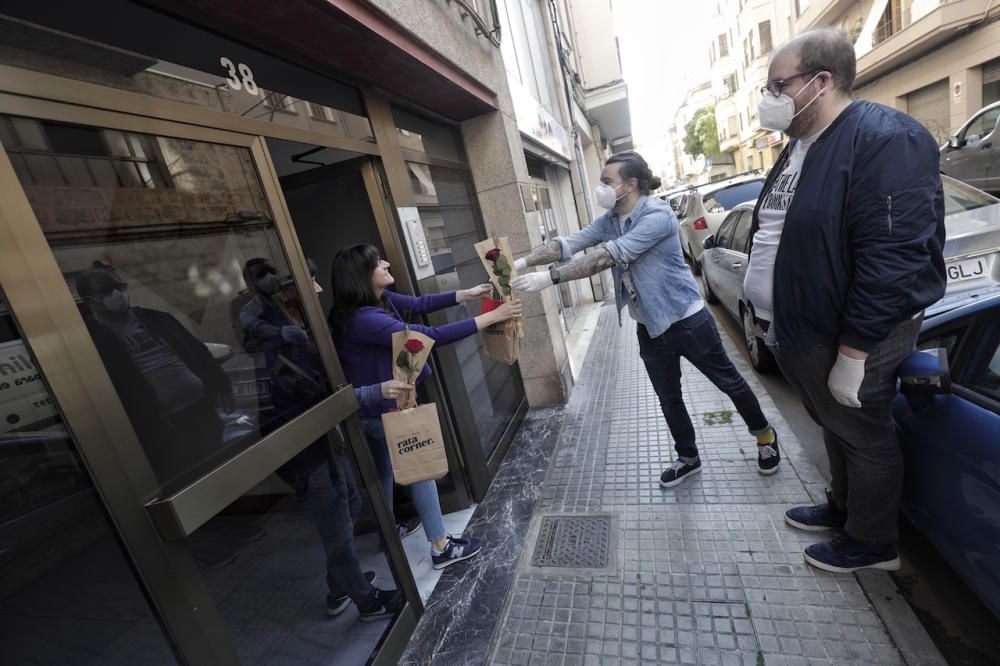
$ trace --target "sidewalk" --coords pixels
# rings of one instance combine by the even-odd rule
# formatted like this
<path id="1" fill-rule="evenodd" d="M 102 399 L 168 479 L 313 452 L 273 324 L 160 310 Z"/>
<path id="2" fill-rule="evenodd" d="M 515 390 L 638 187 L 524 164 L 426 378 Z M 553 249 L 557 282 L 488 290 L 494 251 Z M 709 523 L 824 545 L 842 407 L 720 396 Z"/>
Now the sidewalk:
<path id="1" fill-rule="evenodd" d="M 778 474 L 765 478 L 756 471 L 756 446 L 729 400 L 689 365 L 685 365 L 684 392 L 698 435 L 704 472 L 672 490 L 657 485 L 661 470 L 674 459 L 672 441 L 638 353 L 633 322 L 619 329 L 613 308 L 605 307 L 581 376 L 565 409 L 554 445 L 539 444 L 533 454 L 538 463 L 552 450 L 544 485 L 536 494 L 528 477 L 517 492 L 533 501 L 533 514 L 515 525 L 507 522 L 507 540 L 481 564 L 454 572 L 455 585 L 435 592 L 416 634 L 424 636 L 403 661 L 446 663 L 551 664 L 659 663 L 668 664 L 904 664 L 902 654 L 855 576 L 824 573 L 805 564 L 801 549 L 826 535 L 804 534 L 785 525 L 782 514 L 789 506 L 823 499 L 824 481 L 759 383 L 726 339 L 732 357 L 760 398 L 764 411 L 780 434 L 783 460 Z M 476 631 L 464 631 L 462 617 L 442 618 L 437 608 L 449 608 L 456 589 L 476 609 Z M 477 599 L 480 582 L 486 579 L 495 596 L 499 581 L 507 581 L 507 600 L 491 625 L 489 604 Z M 479 507 L 495 513 L 512 481 L 508 477 Z M 583 517 L 583 522 L 564 521 L 557 528 L 547 522 L 559 517 Z M 444 649 L 446 632 L 464 639 Z M 919 628 L 916 645 L 930 641 Z M 881 590 L 894 590 L 883 573 Z M 484 524 L 474 516 L 470 527 Z"/>

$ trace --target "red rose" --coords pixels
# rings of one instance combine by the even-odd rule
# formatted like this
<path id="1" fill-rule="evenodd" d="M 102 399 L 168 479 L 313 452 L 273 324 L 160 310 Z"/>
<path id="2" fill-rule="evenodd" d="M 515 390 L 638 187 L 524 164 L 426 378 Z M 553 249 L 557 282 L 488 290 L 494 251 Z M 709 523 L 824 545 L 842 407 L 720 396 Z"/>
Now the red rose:
<path id="1" fill-rule="evenodd" d="M 501 252 L 499 248 L 494 248 L 485 253 L 485 257 L 487 260 L 495 262 L 501 255 Z"/>
<path id="2" fill-rule="evenodd" d="M 419 340 L 415 339 L 407 340 L 404 346 L 407 351 L 412 354 L 416 354 L 420 352 L 424 349 L 424 344 Z"/>

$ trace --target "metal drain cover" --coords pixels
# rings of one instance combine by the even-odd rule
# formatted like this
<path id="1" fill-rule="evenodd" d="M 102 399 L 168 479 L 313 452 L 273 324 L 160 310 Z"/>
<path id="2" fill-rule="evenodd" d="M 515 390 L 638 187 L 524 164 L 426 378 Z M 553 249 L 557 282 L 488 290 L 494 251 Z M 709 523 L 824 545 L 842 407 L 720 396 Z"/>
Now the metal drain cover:
<path id="1" fill-rule="evenodd" d="M 543 516 L 541 522 L 532 557 L 531 566 L 536 567 L 586 568 L 603 568 L 608 566 L 611 525 L 611 517 L 606 515 L 597 516 Z"/>

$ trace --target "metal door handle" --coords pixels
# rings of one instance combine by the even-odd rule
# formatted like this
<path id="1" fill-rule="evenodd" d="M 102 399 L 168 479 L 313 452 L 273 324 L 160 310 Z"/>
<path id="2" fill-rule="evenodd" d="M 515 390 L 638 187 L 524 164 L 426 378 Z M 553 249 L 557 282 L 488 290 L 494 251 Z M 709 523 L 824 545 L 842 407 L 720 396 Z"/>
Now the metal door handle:
<path id="1" fill-rule="evenodd" d="M 734 269 L 738 269 L 742 267 L 742 262 L 735 262 L 730 266 Z"/>

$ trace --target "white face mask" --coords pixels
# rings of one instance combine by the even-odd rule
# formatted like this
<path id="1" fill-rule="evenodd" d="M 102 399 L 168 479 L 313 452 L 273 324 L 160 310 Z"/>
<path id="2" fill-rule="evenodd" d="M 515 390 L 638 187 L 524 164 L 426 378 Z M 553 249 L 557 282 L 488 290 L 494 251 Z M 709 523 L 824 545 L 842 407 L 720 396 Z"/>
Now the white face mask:
<path id="1" fill-rule="evenodd" d="M 769 93 L 764 94 L 758 106 L 759 121 L 762 129 L 784 132 L 788 129 L 794 119 L 813 103 L 821 95 L 822 89 L 804 106 L 799 111 L 795 113 L 794 99 L 814 81 L 818 75 L 818 73 L 792 97 L 785 94 L 775 97 Z"/>
<path id="2" fill-rule="evenodd" d="M 627 195 L 616 196 L 618 188 L 614 188 L 601 182 L 595 189 L 594 193 L 598 205 L 605 209 L 610 210 L 615 206 L 619 199 Z"/>
<path id="3" fill-rule="evenodd" d="M 109 295 L 103 298 L 101 302 L 104 308 L 108 311 L 117 314 L 123 314 L 128 310 L 129 302 L 127 293 L 116 289 Z"/>

